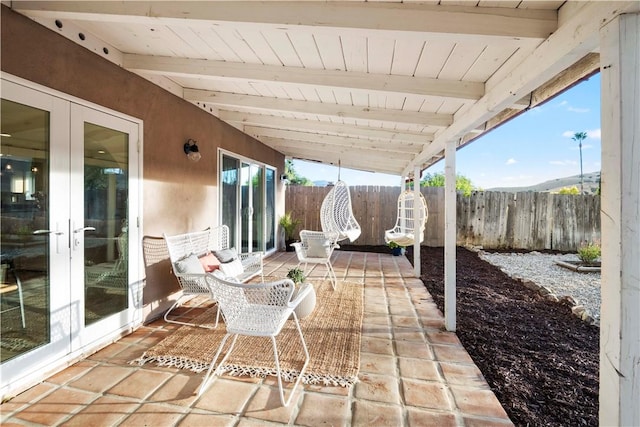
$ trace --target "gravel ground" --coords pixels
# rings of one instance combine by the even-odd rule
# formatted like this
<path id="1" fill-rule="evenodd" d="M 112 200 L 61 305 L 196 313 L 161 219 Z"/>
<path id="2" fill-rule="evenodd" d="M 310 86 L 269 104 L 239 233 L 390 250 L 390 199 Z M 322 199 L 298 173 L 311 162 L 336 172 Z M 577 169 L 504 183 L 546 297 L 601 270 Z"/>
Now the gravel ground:
<path id="1" fill-rule="evenodd" d="M 481 251 L 479 256 L 484 260 L 499 267 L 511 277 L 528 279 L 541 286 L 545 286 L 558 297 L 568 295 L 572 297 L 589 312 L 594 319 L 599 323 L 600 315 L 600 305 L 601 301 L 600 290 L 601 277 L 600 273 L 590 273 L 576 272 L 554 264 L 556 260 L 569 261 L 577 261 L 578 257 L 574 254 L 559 255 L 543 254 L 538 252 L 522 253 L 493 253 Z"/>

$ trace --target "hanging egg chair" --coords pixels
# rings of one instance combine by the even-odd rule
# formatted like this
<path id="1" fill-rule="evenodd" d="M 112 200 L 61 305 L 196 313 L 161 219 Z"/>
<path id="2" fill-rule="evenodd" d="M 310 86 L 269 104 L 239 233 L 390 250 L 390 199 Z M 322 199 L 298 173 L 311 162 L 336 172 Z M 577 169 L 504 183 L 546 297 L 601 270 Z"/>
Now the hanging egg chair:
<path id="1" fill-rule="evenodd" d="M 339 171 L 338 180 L 333 187 L 325 197 L 322 203 L 320 215 L 322 230 L 325 232 L 332 232 L 338 235 L 337 241 L 341 241 L 347 239 L 351 242 L 355 241 L 361 234 L 361 229 L 353 214 L 349 188 L 345 182 L 340 180 L 340 173 Z"/>
<path id="2" fill-rule="evenodd" d="M 394 242 L 401 246 L 409 246 L 413 245 L 416 239 L 415 233 L 416 221 L 419 228 L 419 243 L 423 243 L 424 237 L 425 226 L 428 216 L 428 211 L 426 201 L 422 194 L 418 192 L 418 197 L 416 200 L 416 191 L 408 189 L 400 194 L 397 204 L 397 219 L 394 228 L 385 231 L 385 243 Z M 418 215 L 416 218 L 414 208 L 417 204 L 418 210 Z"/>

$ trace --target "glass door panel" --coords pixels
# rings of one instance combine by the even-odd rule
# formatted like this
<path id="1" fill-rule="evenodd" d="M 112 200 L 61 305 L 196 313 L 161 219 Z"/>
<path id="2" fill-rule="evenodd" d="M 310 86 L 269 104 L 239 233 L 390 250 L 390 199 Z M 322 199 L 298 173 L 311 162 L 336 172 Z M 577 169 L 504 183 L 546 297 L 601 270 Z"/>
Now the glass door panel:
<path id="1" fill-rule="evenodd" d="M 133 288 L 131 266 L 136 266 L 135 257 L 138 252 L 129 250 L 132 237 L 129 221 L 131 211 L 137 212 L 136 200 L 131 193 L 129 183 L 137 173 L 132 173 L 131 168 L 135 163 L 130 160 L 135 155 L 137 124 L 100 111 L 74 104 L 71 107 L 71 119 L 70 174 L 81 178 L 72 180 L 70 185 L 71 205 L 70 223 L 71 229 L 71 293 L 72 319 L 77 319 L 71 330 L 72 350 L 83 348 L 117 331 L 133 321 L 139 300 L 138 290 Z"/>
<path id="2" fill-rule="evenodd" d="M 84 313 L 84 325 L 89 325 L 115 313 L 125 310 L 128 306 L 128 194 L 129 134 L 90 123 L 84 123 L 84 262 L 85 266 L 84 289 L 85 296 Z"/>
<path id="3" fill-rule="evenodd" d="M 50 310 L 49 231 L 49 186 L 50 112 L 2 98 L 1 105 L 0 186 L 1 192 L 0 275 L 0 363 L 5 362 L 44 345 L 50 342 Z"/>
<path id="4" fill-rule="evenodd" d="M 265 199 L 266 203 L 265 210 L 265 223 L 266 229 L 264 234 L 266 239 L 265 244 L 265 250 L 268 251 L 275 249 L 275 206 L 276 200 L 275 196 L 276 184 L 276 171 L 270 168 L 266 168 L 266 184 Z"/>
<path id="5" fill-rule="evenodd" d="M 264 251 L 264 178 L 263 167 L 256 165 L 252 165 L 250 170 L 251 174 L 251 187 L 252 191 L 251 202 L 251 214 L 252 234 L 250 251 Z"/>
<path id="6" fill-rule="evenodd" d="M 240 176 L 240 214 L 241 224 L 240 222 L 241 230 L 241 252 L 248 252 L 250 247 L 251 225 L 251 204 L 250 199 L 252 193 L 250 183 L 251 178 L 250 169 L 250 164 L 243 162 L 241 167 Z"/>
<path id="7" fill-rule="evenodd" d="M 221 210 L 222 212 L 222 224 L 226 224 L 229 228 L 229 241 L 231 246 L 235 246 L 237 233 L 238 213 L 238 196 L 239 176 L 238 172 L 239 164 L 238 160 L 225 155 L 222 155 L 222 175 L 220 180 L 222 184 Z"/>

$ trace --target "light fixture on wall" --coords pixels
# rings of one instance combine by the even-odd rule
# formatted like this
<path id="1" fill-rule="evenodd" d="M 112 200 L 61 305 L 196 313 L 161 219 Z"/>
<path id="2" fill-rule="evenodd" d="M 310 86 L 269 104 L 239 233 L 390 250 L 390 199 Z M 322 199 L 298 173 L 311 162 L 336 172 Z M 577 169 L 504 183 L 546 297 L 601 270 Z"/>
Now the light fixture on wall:
<path id="1" fill-rule="evenodd" d="M 184 145 L 184 151 L 188 158 L 192 161 L 196 162 L 200 160 L 201 159 L 201 155 L 196 141 L 192 139 L 188 139 L 186 143 Z"/>

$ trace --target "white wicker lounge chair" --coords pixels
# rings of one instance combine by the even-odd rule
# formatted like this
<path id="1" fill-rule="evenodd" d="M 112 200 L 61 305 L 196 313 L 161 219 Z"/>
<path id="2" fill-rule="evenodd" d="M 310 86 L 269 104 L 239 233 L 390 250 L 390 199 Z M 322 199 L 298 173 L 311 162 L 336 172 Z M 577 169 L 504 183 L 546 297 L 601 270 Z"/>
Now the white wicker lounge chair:
<path id="1" fill-rule="evenodd" d="M 186 298 L 192 298 L 199 295 L 211 295 L 204 278 L 218 267 L 227 276 L 232 277 L 240 282 L 244 282 L 263 274 L 263 252 L 257 252 L 237 254 L 233 248 L 229 248 L 229 231 L 226 225 L 200 231 L 170 236 L 164 234 L 173 272 L 177 279 L 183 293 L 163 316 L 166 322 L 195 326 L 195 324 L 177 321 L 169 318 L 169 313 L 181 303 Z M 219 314 L 216 319 L 216 327 L 218 322 Z"/>
<path id="2" fill-rule="evenodd" d="M 113 262 L 102 263 L 85 267 L 85 285 L 87 289 L 92 288 L 109 289 L 125 295 L 128 291 L 128 235 L 127 231 L 124 231 L 115 239 L 118 252 L 118 258 Z"/>
<path id="3" fill-rule="evenodd" d="M 310 359 L 308 350 L 294 309 L 311 291 L 312 285 L 308 284 L 302 285 L 297 294 L 295 299 L 291 300 L 295 285 L 292 280 L 286 279 L 274 282 L 257 284 L 246 284 L 238 283 L 231 279 L 225 278 L 221 272 L 217 271 L 205 278 L 211 293 L 211 297 L 217 301 L 225 323 L 226 333 L 222 340 L 199 389 L 198 395 L 202 394 L 208 386 L 212 374 L 220 373 L 219 368 L 224 365 L 232 350 L 239 335 L 262 337 L 271 337 L 281 402 L 283 406 L 288 406 L 296 388 L 300 383 Z M 295 323 L 302 345 L 305 356 L 305 360 L 303 365 L 287 400 L 285 400 L 276 340 L 285 323 L 291 317 Z M 227 340 L 233 336 L 230 346 L 222 360 L 216 365 L 217 360 Z"/>
<path id="4" fill-rule="evenodd" d="M 398 211 L 396 223 L 394 228 L 385 231 L 385 242 L 394 242 L 401 246 L 406 246 L 413 245 L 416 238 L 415 233 L 416 220 L 419 227 L 419 242 L 422 243 L 424 239 L 425 226 L 428 216 L 428 211 L 426 201 L 421 193 L 416 201 L 414 190 L 405 190 L 400 195 L 398 199 L 397 206 Z M 418 215 L 416 218 L 414 208 L 417 202 L 418 208 Z"/>
<path id="5" fill-rule="evenodd" d="M 22 289 L 22 283 L 20 278 L 17 273 L 14 269 L 8 269 L 4 271 L 6 275 L 10 270 L 14 276 L 16 284 L 14 285 L 2 283 L 0 285 L 0 314 L 6 312 L 16 309 L 20 309 L 22 328 L 26 328 L 23 294 Z M 2 310 L 2 298 L 4 294 L 8 294 L 17 290 L 18 292 L 18 297 L 19 307 L 10 307 Z"/>
<path id="6" fill-rule="evenodd" d="M 334 249 L 338 246 L 336 242 L 339 234 L 334 232 L 329 232 L 302 230 L 300 233 L 300 241 L 290 245 L 295 248 L 296 254 L 300 264 L 304 263 L 305 276 L 307 273 L 307 268 L 308 264 L 324 264 L 328 271 L 329 277 L 332 283 L 333 289 L 335 289 L 337 280 L 334 270 L 331 263 L 331 257 Z"/>

